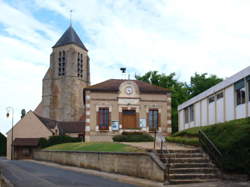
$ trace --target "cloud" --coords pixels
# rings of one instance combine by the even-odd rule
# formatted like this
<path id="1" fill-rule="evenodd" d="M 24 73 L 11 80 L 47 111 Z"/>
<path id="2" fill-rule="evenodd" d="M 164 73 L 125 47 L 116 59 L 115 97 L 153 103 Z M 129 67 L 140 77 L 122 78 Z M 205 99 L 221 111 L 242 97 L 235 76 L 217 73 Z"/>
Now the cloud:
<path id="1" fill-rule="evenodd" d="M 62 0 L 58 1 L 44 0 L 28 0 L 23 3 L 12 4 L 0 0 L 1 11 L 0 18 L 0 48 L 1 52 L 0 61 L 0 90 L 4 90 L 0 95 L 4 99 L 0 106 L 1 115 L 5 110 L 6 105 L 15 105 L 18 112 L 23 106 L 27 109 L 33 109 L 39 103 L 41 98 L 42 78 L 49 65 L 50 48 L 59 38 L 63 31 L 62 25 L 67 25 L 69 17 L 69 10 L 73 8 L 73 25 L 89 50 L 92 83 L 100 82 L 110 78 L 121 78 L 120 67 L 125 65 L 131 75 L 144 73 L 151 70 L 157 70 L 162 73 L 176 72 L 180 80 L 187 81 L 194 72 L 215 74 L 221 77 L 228 77 L 248 66 L 250 57 L 250 27 L 248 23 L 250 3 L 248 0 L 223 0 L 219 1 L 179 0 L 121 0 L 117 1 L 111 0 Z M 0 121 L 4 125 L 8 121 Z"/>

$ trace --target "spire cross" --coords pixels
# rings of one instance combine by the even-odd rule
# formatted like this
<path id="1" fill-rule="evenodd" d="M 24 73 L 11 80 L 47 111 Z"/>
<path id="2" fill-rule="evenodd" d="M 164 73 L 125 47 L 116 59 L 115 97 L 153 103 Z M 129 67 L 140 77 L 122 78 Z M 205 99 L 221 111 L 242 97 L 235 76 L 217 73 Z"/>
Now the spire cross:
<path id="1" fill-rule="evenodd" d="M 72 26 L 72 14 L 73 10 L 71 8 L 70 13 L 70 26 Z"/>

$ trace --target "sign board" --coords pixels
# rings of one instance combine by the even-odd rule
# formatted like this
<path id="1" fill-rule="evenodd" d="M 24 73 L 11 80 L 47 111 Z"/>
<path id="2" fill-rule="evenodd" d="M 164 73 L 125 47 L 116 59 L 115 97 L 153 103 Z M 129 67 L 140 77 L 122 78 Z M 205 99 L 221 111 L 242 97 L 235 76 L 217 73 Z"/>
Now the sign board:
<path id="1" fill-rule="evenodd" d="M 112 121 L 112 130 L 119 130 L 119 121 Z"/>
<path id="2" fill-rule="evenodd" d="M 140 128 L 146 128 L 146 119 L 141 118 L 140 121 Z"/>

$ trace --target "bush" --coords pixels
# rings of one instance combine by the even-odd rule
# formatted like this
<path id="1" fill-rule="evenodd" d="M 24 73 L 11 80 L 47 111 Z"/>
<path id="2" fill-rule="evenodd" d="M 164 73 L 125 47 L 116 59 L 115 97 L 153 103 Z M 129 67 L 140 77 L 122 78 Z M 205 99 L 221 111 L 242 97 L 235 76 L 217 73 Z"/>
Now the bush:
<path id="1" fill-rule="evenodd" d="M 199 143 L 199 139 L 194 137 L 192 138 L 184 137 L 176 136 L 178 137 L 174 137 L 168 136 L 170 137 L 166 137 L 166 141 L 169 142 L 179 143 L 189 145 L 195 146 L 199 146 L 200 145 Z"/>
<path id="2" fill-rule="evenodd" d="M 7 139 L 1 132 L 0 134 L 0 156 L 6 156 L 6 147 Z"/>
<path id="3" fill-rule="evenodd" d="M 140 132 L 124 132 L 120 135 L 117 135 L 113 137 L 113 141 L 118 142 L 143 142 L 154 141 L 154 138 L 149 134 L 144 133 Z"/>
<path id="4" fill-rule="evenodd" d="M 59 144 L 65 143 L 76 142 L 80 142 L 81 140 L 81 138 L 75 138 L 68 136 L 50 136 L 48 140 L 44 138 L 40 138 L 39 143 L 39 147 L 43 148 L 54 145 Z"/>

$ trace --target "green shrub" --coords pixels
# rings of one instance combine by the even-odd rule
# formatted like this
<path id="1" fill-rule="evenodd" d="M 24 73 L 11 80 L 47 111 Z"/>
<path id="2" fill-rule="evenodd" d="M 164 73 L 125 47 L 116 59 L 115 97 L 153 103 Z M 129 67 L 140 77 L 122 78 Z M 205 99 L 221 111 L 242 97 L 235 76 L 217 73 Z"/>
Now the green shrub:
<path id="1" fill-rule="evenodd" d="M 144 133 L 140 132 L 124 132 L 120 135 L 117 135 L 113 137 L 113 141 L 118 142 L 145 142 L 154 141 L 154 138 L 149 134 Z"/>
<path id="2" fill-rule="evenodd" d="M 40 138 L 39 141 L 39 146 L 40 148 L 44 148 L 48 146 L 48 140 L 45 138 Z"/>
<path id="3" fill-rule="evenodd" d="M 40 138 L 39 142 L 39 146 L 42 148 L 58 144 L 66 143 L 75 142 L 80 142 L 81 140 L 81 138 L 76 138 L 68 136 L 50 136 L 48 140 L 44 138 Z"/>
<path id="4" fill-rule="evenodd" d="M 7 139 L 1 132 L 0 134 L 0 156 L 6 156 L 6 147 Z"/>
<path id="5" fill-rule="evenodd" d="M 124 131 L 123 133 L 122 131 L 122 135 L 142 135 L 146 133 L 143 132 L 138 132 L 134 131 L 132 132 L 128 132 Z"/>
<path id="6" fill-rule="evenodd" d="M 179 137 L 181 136 L 174 137 L 168 136 L 170 137 L 166 137 L 166 141 L 169 142 L 179 143 L 189 145 L 195 146 L 199 146 L 200 145 L 199 143 L 199 139 L 194 137 L 192 138 L 188 137 L 190 138 L 186 137 Z"/>

